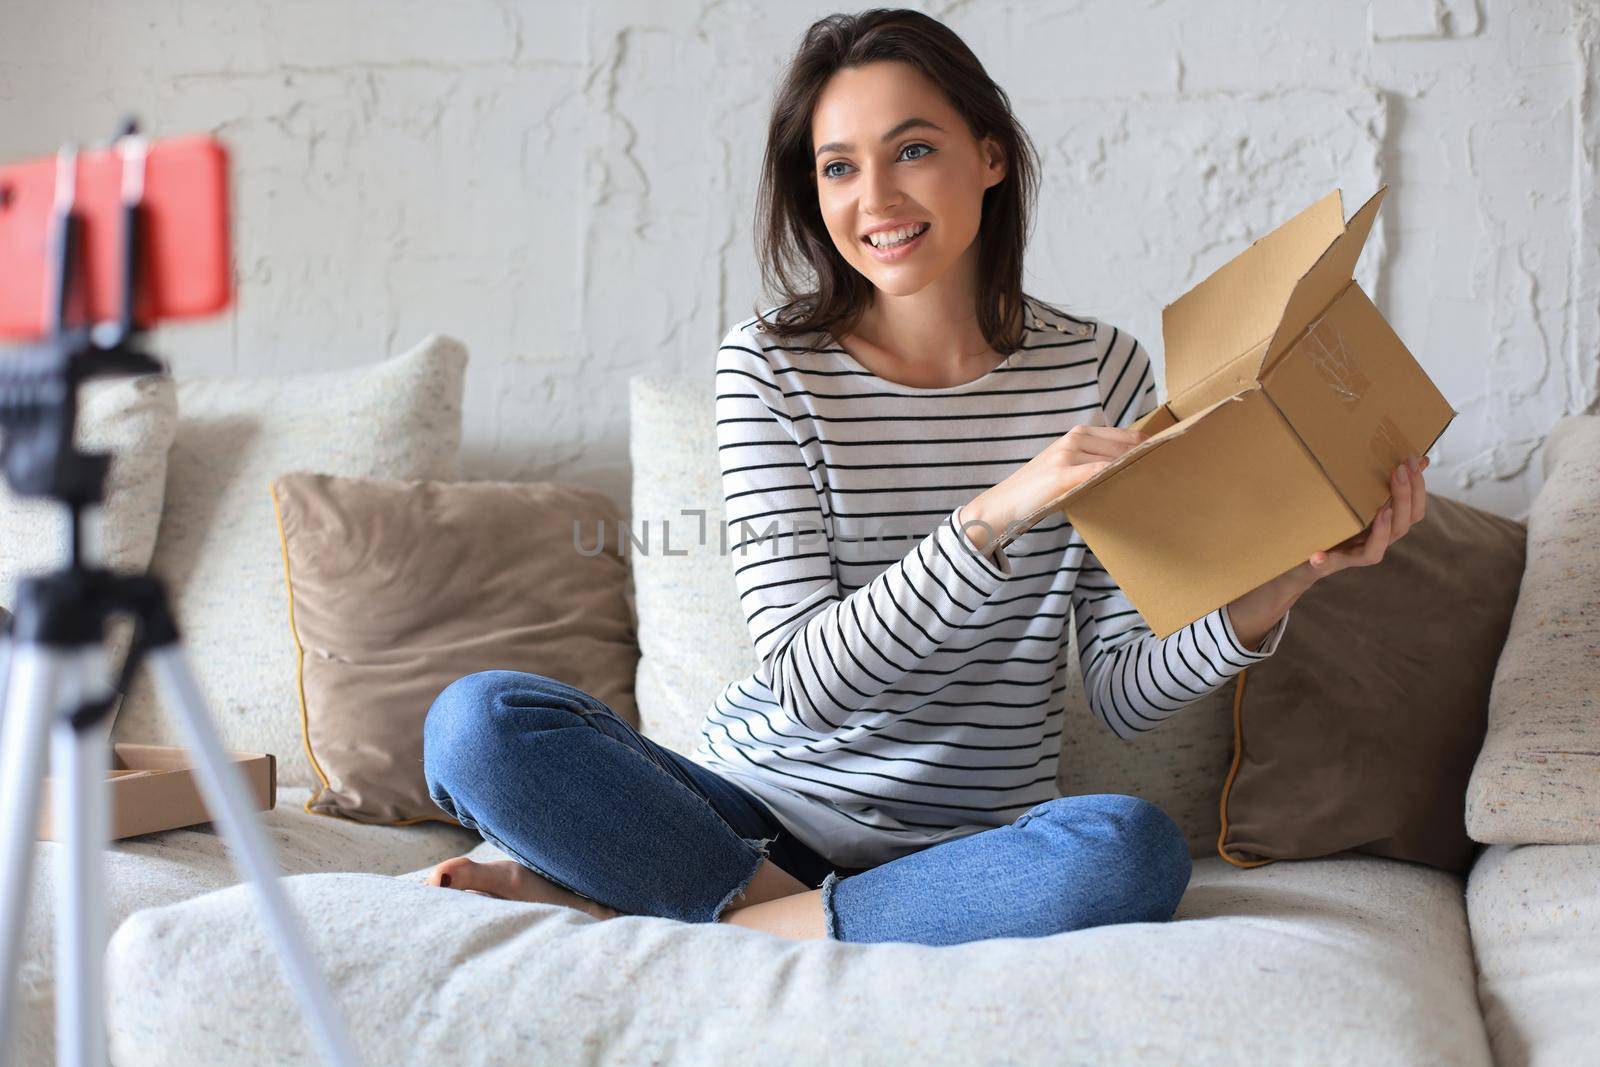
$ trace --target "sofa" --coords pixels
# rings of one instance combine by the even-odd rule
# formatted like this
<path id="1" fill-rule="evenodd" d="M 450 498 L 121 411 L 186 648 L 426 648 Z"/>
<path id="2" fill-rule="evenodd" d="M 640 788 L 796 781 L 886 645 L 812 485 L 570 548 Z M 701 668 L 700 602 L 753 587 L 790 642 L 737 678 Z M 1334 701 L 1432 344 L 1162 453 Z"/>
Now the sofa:
<path id="1" fill-rule="evenodd" d="M 1061 792 L 1130 792 L 1159 802 L 1190 834 L 1196 856 L 1190 885 L 1173 920 L 942 947 L 787 940 L 741 927 L 629 915 L 601 922 L 564 907 L 507 901 L 426 885 L 428 868 L 453 855 L 506 858 L 475 833 L 443 822 L 376 826 L 309 811 L 316 780 L 303 760 L 301 711 L 274 688 L 263 704 L 261 678 L 293 669 L 262 474 L 299 468 L 392 478 L 455 478 L 465 348 L 439 336 L 377 366 L 259 382 L 179 382 L 149 450 L 166 449 L 165 496 L 154 539 L 114 558 L 164 574 L 227 746 L 279 756 L 277 804 L 261 816 L 312 951 L 366 1064 L 637 1063 L 1132 1063 L 1571 1064 L 1600 1061 L 1600 828 L 1582 814 L 1600 808 L 1596 752 L 1551 756 L 1561 776 L 1552 793 L 1485 786 L 1474 799 L 1494 815 L 1537 810 L 1524 839 L 1484 843 L 1468 876 L 1357 852 L 1243 868 L 1215 854 L 1216 797 L 1231 735 L 1215 710 L 1128 743 L 1111 738 L 1088 712 L 1077 673 L 1069 686 Z M 112 1061 L 122 1066 L 319 1063 L 255 906 L 215 829 L 207 823 L 114 842 L 107 853 L 107 1009 Z M 634 554 L 630 593 L 638 621 L 637 703 L 645 734 L 687 754 L 715 690 L 754 666 L 725 555 L 679 534 L 674 551 Z M 631 382 L 632 513 L 717 530 L 722 516 L 709 376 L 641 376 Z M 50 1063 L 53 1051 L 51 915 L 60 845 L 38 844 L 13 1051 L 21 1064 Z M 1595 539 L 1555 538 L 1539 546 L 1541 566 L 1581 582 L 1597 578 Z M 1589 629 L 1587 653 L 1545 665 L 1545 689 L 1600 692 L 1600 652 Z M 1596 415 L 1561 419 L 1562 459 L 1598 472 Z M 123 707 L 116 739 L 174 743 L 147 709 Z M 1600 534 L 1600 473 L 1582 509 Z M 1535 747 L 1523 723 L 1510 755 Z M 268 609 L 236 618 L 253 595 Z M 329 412 L 360 411 L 356 429 Z M 234 667 L 229 656 L 263 655 Z"/>

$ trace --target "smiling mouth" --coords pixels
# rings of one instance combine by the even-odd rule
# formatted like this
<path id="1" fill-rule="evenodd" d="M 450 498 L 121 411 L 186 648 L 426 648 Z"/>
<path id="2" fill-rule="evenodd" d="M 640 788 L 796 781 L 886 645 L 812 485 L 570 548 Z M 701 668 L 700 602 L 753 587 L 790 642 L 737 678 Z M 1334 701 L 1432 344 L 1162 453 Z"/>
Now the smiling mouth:
<path id="1" fill-rule="evenodd" d="M 876 235 L 865 235 L 860 239 L 874 251 L 893 251 L 897 248 L 903 248 L 916 240 L 931 229 L 931 222 L 921 222 L 901 240 L 876 245 L 871 241 Z"/>

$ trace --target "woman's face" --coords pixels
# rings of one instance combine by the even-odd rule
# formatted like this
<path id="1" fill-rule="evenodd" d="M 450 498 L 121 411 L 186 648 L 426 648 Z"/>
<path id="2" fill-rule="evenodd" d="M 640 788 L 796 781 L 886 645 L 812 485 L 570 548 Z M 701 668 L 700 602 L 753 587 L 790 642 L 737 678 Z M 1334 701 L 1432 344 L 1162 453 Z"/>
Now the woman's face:
<path id="1" fill-rule="evenodd" d="M 992 139 L 977 140 L 942 91 L 913 66 L 899 61 L 878 61 L 834 73 L 820 95 L 812 117 L 812 144 L 816 151 L 814 177 L 822 216 L 833 241 L 845 260 L 886 294 L 910 295 L 946 273 L 973 243 L 979 231 L 984 191 L 1005 178 L 1005 163 Z"/>

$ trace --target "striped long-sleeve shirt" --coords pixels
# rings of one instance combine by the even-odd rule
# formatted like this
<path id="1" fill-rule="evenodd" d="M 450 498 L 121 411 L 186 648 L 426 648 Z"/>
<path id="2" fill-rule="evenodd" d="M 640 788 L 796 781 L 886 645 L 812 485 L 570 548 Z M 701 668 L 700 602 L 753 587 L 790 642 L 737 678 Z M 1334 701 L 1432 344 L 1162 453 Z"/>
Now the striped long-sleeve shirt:
<path id="1" fill-rule="evenodd" d="M 1158 640 L 1062 513 L 1052 513 L 992 555 L 981 551 L 961 529 L 961 506 L 1005 478 L 1076 424 L 1128 426 L 1158 404 L 1151 363 L 1139 341 L 1115 327 L 1028 301 L 1024 345 L 984 377 L 951 388 L 914 388 L 874 376 L 825 333 L 784 341 L 749 320 L 730 331 L 717 353 L 715 412 L 732 568 L 760 666 L 751 676 L 731 681 L 709 709 L 691 759 L 725 774 L 763 799 L 792 834 L 839 867 L 868 867 L 936 843 L 1014 821 L 1026 809 L 1060 794 L 1056 784 L 1068 666 L 1068 625 L 1076 625 L 1083 682 L 1091 711 L 1118 736 L 1131 741 L 1275 651 L 1288 620 L 1286 614 L 1256 651 L 1244 648 L 1223 607 Z"/>

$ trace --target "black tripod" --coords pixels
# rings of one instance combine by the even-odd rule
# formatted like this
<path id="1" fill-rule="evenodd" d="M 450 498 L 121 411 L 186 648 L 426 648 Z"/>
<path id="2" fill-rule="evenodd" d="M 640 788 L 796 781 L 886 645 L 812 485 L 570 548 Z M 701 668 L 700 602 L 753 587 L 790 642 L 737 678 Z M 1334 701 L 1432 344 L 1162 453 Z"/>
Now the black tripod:
<path id="1" fill-rule="evenodd" d="M 51 298 L 52 335 L 46 342 L 0 359 L 0 465 L 17 495 L 49 497 L 70 508 L 70 564 L 63 569 L 24 579 L 19 585 L 12 639 L 0 641 L 0 684 L 6 697 L 0 741 L 0 810 L 6 818 L 0 847 L 0 1064 L 5 1063 L 33 859 L 48 734 L 54 775 L 53 811 L 65 824 L 66 851 L 56 910 L 56 1019 L 58 1063 L 104 1065 L 107 1052 L 102 962 L 107 938 L 102 892 L 102 857 L 108 834 L 109 717 L 138 664 L 148 662 L 163 703 L 179 712 L 208 811 L 226 836 L 241 872 L 252 883 L 275 944 L 325 1060 L 340 1067 L 357 1062 L 329 991 L 316 969 L 282 890 L 269 842 L 255 818 L 247 783 L 227 757 L 183 652 L 161 583 L 146 574 L 120 574 L 84 562 L 82 510 L 101 503 L 111 456 L 74 450 L 79 384 L 93 376 L 164 372 L 163 364 L 135 347 L 134 300 L 138 282 L 140 209 L 147 144 L 129 120 L 115 143 L 122 159 L 123 265 L 120 320 L 92 328 L 67 323 L 79 276 L 81 220 L 73 209 L 77 160 L 70 144 L 58 154 Z M 134 638 L 115 686 L 104 642 L 110 618 L 121 613 L 135 620 Z"/>

